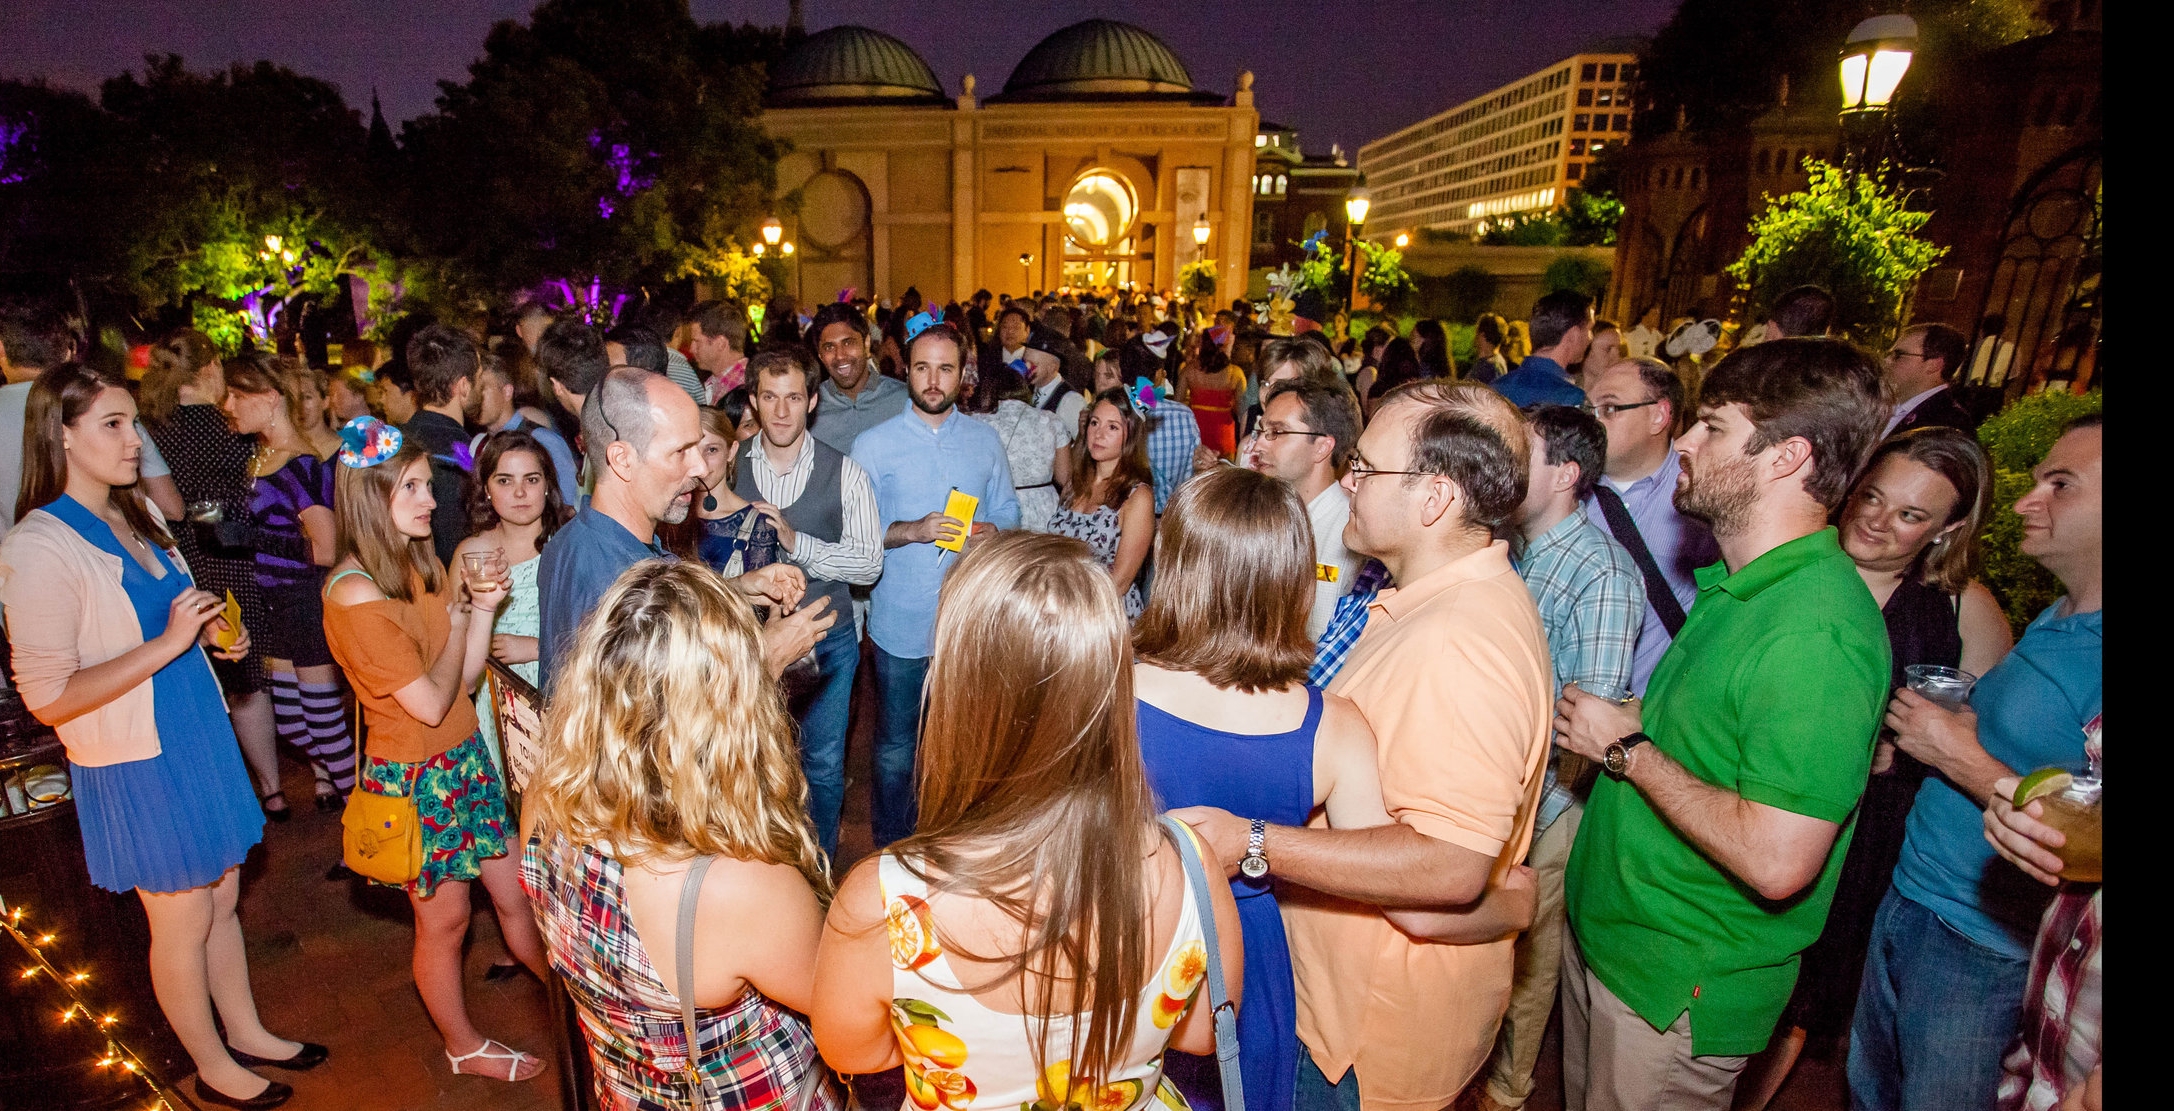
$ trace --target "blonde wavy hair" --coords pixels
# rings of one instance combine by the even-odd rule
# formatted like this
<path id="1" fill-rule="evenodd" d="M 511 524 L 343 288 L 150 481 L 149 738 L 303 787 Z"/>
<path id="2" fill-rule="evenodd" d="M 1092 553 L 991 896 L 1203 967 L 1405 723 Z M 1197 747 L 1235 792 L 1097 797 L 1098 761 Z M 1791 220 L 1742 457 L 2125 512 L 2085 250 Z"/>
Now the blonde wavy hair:
<path id="1" fill-rule="evenodd" d="M 781 696 L 764 666 L 759 627 L 750 608 L 717 573 L 696 561 L 649 561 L 626 571 L 582 624 L 545 716 L 545 755 L 523 797 L 545 823 L 581 845 L 609 845 L 621 862 L 638 864 L 716 855 L 795 866 L 826 904 L 832 888 L 829 868 L 805 811 L 808 789 Z"/>

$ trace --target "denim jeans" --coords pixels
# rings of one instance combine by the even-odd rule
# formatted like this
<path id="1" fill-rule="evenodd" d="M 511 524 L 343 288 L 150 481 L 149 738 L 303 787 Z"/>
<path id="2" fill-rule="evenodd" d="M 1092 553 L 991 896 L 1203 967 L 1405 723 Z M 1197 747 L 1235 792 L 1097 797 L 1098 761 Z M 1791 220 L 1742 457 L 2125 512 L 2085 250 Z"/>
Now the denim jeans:
<path id="1" fill-rule="evenodd" d="M 825 855 L 835 855 L 845 787 L 845 764 L 852 693 L 860 655 L 858 639 L 849 617 L 835 624 L 813 650 L 819 669 L 819 684 L 800 721 L 802 767 L 809 786 L 808 808 Z"/>
<path id="2" fill-rule="evenodd" d="M 1985 949 L 1941 921 L 1935 913 L 1889 889 L 1876 915 L 1850 1036 L 1847 1071 L 1852 1111 L 1931 1111 L 1935 1109 L 1992 1107 L 2001 1071 L 1999 1060 L 2016 1033 L 2030 963 Z"/>
<path id="3" fill-rule="evenodd" d="M 1299 1065 L 1295 1093 L 1295 1111 L 1360 1111 L 1359 1082 L 1355 1065 L 1347 1070 L 1340 1080 L 1332 1084 L 1314 1061 L 1310 1050 L 1301 1044 L 1299 1054 Z"/>
<path id="4" fill-rule="evenodd" d="M 926 657 L 910 658 L 893 656 L 877 645 L 874 656 L 879 714 L 875 731 L 872 825 L 873 842 L 877 850 L 913 834 L 917 823 L 917 806 L 915 765 L 922 707 L 922 694 L 930 660 Z"/>

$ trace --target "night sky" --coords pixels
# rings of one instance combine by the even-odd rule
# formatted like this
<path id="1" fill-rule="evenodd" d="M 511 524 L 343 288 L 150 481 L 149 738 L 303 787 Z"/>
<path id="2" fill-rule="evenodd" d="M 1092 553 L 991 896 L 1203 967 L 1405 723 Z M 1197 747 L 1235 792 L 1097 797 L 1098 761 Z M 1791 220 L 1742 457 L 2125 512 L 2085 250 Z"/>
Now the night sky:
<path id="1" fill-rule="evenodd" d="M 920 52 L 952 95 L 963 73 L 976 73 L 982 95 L 998 91 L 1013 66 L 1037 40 L 1059 27 L 1092 15 L 1133 22 L 1157 34 L 1178 53 L 1201 87 L 1228 94 L 1240 68 L 1256 72 L 1257 106 L 1265 119 L 1297 127 L 1309 152 L 1340 141 L 1346 150 L 1550 63 L 1606 36 L 1653 33 L 1674 9 L 1673 0 L 1525 0 L 1515 3 L 1410 0 L 1342 5 L 1311 0 L 1059 3 L 1030 0 L 922 0 L 918 4 L 806 0 L 808 29 L 858 22 L 898 36 Z M 55 83 L 94 91 L 98 80 L 139 65 L 146 51 L 179 52 L 195 70 L 266 58 L 339 85 L 351 105 L 365 108 L 375 86 L 393 123 L 430 110 L 438 78 L 461 78 L 493 21 L 524 16 L 533 0 L 6 0 L 0 3 L 0 77 L 44 76 Z M 783 23 L 786 0 L 692 0 L 699 21 Z"/>

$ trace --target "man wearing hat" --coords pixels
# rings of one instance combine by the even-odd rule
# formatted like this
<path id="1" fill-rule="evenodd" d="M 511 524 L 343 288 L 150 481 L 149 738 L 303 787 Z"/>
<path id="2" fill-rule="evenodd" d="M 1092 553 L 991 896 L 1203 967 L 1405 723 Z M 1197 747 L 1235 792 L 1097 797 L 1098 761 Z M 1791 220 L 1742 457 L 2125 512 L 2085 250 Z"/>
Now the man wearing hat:
<path id="1" fill-rule="evenodd" d="M 1034 327 L 1027 336 L 1021 358 L 1026 365 L 1022 371 L 1033 390 L 1033 404 L 1038 408 L 1055 413 L 1065 428 L 1076 430 L 1086 401 L 1078 390 L 1070 388 L 1062 372 L 1067 341 L 1044 327 Z"/>

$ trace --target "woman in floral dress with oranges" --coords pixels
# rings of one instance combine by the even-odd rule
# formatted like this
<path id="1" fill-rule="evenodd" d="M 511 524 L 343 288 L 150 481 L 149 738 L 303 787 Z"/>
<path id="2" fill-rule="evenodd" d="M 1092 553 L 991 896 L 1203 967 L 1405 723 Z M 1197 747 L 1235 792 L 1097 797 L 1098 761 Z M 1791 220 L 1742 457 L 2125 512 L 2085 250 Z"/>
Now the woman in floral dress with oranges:
<path id="1" fill-rule="evenodd" d="M 1174 847 L 1162 837 L 1139 753 L 1132 704 L 1127 623 L 1109 575 L 1080 542 L 1049 535 L 1007 533 L 972 547 L 942 588 L 922 739 L 919 832 L 854 868 L 832 905 L 817 960 L 812 1026 L 824 1058 L 841 1072 L 870 1073 L 903 1064 L 910 1110 L 1138 1111 L 1155 1103 L 1183 1111 L 1185 1101 L 1163 1077 L 1164 1051 L 1213 1052 L 1212 1015 L 1197 1003 L 1209 960 L 1201 917 L 1213 913 L 1233 1000 L 1240 998 L 1243 957 L 1235 905 L 1226 884 L 1210 884 L 1209 906 L 1193 898 Z"/>

